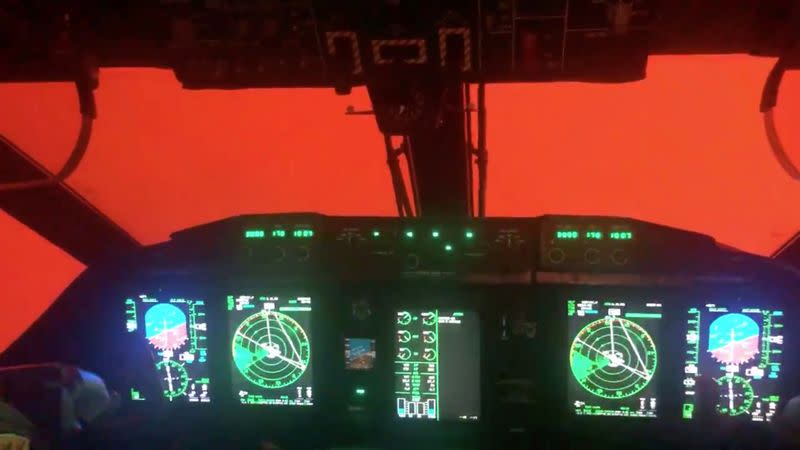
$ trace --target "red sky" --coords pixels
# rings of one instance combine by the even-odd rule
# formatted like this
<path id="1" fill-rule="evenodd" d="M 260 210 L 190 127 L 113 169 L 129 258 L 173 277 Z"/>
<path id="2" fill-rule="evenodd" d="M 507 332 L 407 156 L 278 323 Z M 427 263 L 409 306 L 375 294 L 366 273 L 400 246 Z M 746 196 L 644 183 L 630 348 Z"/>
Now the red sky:
<path id="1" fill-rule="evenodd" d="M 488 87 L 489 215 L 521 215 L 552 213 L 625 215 L 711 234 L 722 242 L 759 254 L 768 254 L 800 229 L 800 185 L 785 175 L 769 151 L 758 111 L 759 93 L 773 60 L 737 56 L 651 57 L 646 81 L 609 86 L 573 83 L 492 86 Z M 381 141 L 372 117 L 344 116 L 346 105 L 369 109 L 365 91 L 359 88 L 349 97 L 336 97 L 332 90 L 183 91 L 169 71 L 134 69 L 103 70 L 97 95 L 99 116 L 87 157 L 68 183 L 143 243 L 159 242 L 178 229 L 242 213 L 290 211 L 316 211 L 332 214 L 392 215 L 394 210 Z M 81 270 L 82 266 L 3 213 L 0 215 L 0 290 L 6 309 L 0 330 L 0 349 L 10 343 Z M 61 167 L 73 142 L 78 123 L 75 93 L 70 84 L 0 85 L 0 99 L 11 108 L 0 108 L 0 131 L 51 170 Z M 800 162 L 800 129 L 790 118 L 800 117 L 800 74 L 786 75 L 777 112 L 779 129 L 786 145 Z"/>

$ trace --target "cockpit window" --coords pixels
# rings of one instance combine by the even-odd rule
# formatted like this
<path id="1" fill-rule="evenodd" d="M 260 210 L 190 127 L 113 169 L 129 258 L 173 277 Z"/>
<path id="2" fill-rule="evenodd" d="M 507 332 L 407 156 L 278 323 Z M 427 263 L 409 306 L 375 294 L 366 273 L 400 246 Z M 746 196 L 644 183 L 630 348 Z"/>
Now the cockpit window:
<path id="1" fill-rule="evenodd" d="M 548 213 L 623 215 L 709 234 L 728 245 L 767 256 L 798 231 L 800 212 L 793 207 L 800 199 L 800 188 L 783 171 L 769 150 L 757 109 L 761 86 L 772 59 L 737 56 L 652 56 L 644 81 L 621 84 L 590 84 L 578 83 L 489 85 L 488 90 L 488 146 L 490 150 L 488 215 L 517 216 Z M 344 115 L 348 106 L 367 111 L 371 107 L 365 89 L 356 88 L 350 96 L 336 96 L 331 89 L 285 89 L 230 91 L 183 91 L 171 72 L 152 69 L 103 69 L 97 97 L 99 116 L 86 158 L 68 184 L 144 244 L 163 241 L 175 230 L 237 214 L 261 212 L 312 211 L 330 214 L 395 215 L 382 141 L 371 115 Z M 78 124 L 71 84 L 3 84 L 0 93 L 17 106 L 0 111 L 0 130 L 51 171 L 63 164 Z M 800 148 L 800 131 L 790 123 L 800 112 L 797 102 L 785 101 L 777 108 L 778 124 L 787 148 Z M 781 91 L 787 99 L 800 97 L 800 79 L 789 73 Z"/>

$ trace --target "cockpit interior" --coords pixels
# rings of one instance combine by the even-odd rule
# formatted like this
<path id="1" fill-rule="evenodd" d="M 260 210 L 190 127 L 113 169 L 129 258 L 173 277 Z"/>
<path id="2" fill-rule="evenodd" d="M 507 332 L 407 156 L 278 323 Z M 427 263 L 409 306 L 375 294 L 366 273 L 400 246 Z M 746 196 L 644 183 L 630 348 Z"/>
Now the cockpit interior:
<path id="1" fill-rule="evenodd" d="M 0 207 L 4 213 L 83 265 L 74 278 L 0 353 L 0 449 L 377 449 L 800 449 L 800 335 L 800 241 L 794 228 L 770 251 L 743 250 L 708 233 L 623 214 L 560 212 L 493 214 L 488 192 L 501 172 L 491 172 L 486 125 L 499 110 L 487 108 L 487 91 L 495 86 L 603 84 L 631 90 L 648 77 L 648 63 L 659 55 L 736 55 L 770 62 L 758 91 L 766 160 L 787 184 L 800 181 L 788 144 L 800 143 L 795 119 L 777 120 L 776 105 L 797 103 L 800 62 L 800 1 L 592 0 L 259 0 L 177 0 L 28 2 L 0 1 L 0 96 L 20 101 L 14 90 L 69 83 L 81 117 L 78 136 L 64 165 L 53 168 L 25 150 L 35 133 L 18 142 L 0 125 Z M 216 214 L 208 198 L 208 218 L 170 229 L 164 239 L 139 239 L 89 201 L 104 185 L 70 184 L 91 159 L 90 142 L 100 138 L 104 102 L 94 98 L 106 75 L 122 68 L 168 70 L 184 91 L 255 99 L 259 90 L 280 90 L 299 100 L 311 89 L 339 98 L 358 96 L 370 106 L 340 111 L 349 120 L 369 121 L 376 138 L 387 213 L 344 214 L 296 208 Z M 272 182 L 272 168 L 253 168 L 255 197 L 276 198 L 310 186 L 321 196 L 336 188 L 289 164 L 274 169 L 289 174 Z M 560 184 L 550 187 L 592 202 L 592 193 L 570 188 L 570 162 L 599 149 L 558 149 Z M 9 276 L 2 309 L 14 315 L 14 256 L 5 251 L 0 272 Z M 312 102 L 302 107 L 310 119 L 298 133 L 313 134 L 319 117 Z M 206 161 L 223 172 L 234 145 Z M 330 149 L 313 148 L 282 156 L 290 162 Z M 545 191 L 508 200 L 518 205 L 556 194 Z M 358 161 L 327 169 L 359 175 Z M 152 224 L 160 218 L 142 209 L 139 221 Z M 181 198 L 202 211 L 205 198 Z M 622 181 L 614 196 L 638 189 Z M 279 110 L 263 127 L 281 126 Z M 611 166 L 625 162 L 606 150 Z M 496 155 L 514 166 L 514 153 Z M 220 183 L 243 176 L 219 174 Z M 531 116 L 549 114 L 546 103 Z M 516 147 L 535 154 L 535 145 Z M 236 134 L 236 119 L 225 124 Z"/>

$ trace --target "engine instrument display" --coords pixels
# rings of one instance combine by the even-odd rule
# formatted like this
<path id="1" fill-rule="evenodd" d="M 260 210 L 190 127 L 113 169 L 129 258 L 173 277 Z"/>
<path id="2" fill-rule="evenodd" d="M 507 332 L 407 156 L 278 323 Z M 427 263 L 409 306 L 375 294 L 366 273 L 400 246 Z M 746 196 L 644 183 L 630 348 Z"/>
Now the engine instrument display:
<path id="1" fill-rule="evenodd" d="M 349 370 L 369 370 L 374 368 L 376 353 L 376 342 L 374 339 L 360 338 L 345 338 L 344 346 L 345 368 Z"/>
<path id="2" fill-rule="evenodd" d="M 394 378 L 396 416 L 401 419 L 440 421 L 460 420 L 465 421 L 478 420 L 480 411 L 480 331 L 478 315 L 473 312 L 435 309 L 420 310 L 415 309 L 396 312 Z"/>
<path id="3" fill-rule="evenodd" d="M 697 395 L 695 388 L 699 376 L 712 377 L 718 391 L 714 394 L 717 399 L 716 410 L 721 416 L 746 417 L 758 422 L 770 421 L 776 412 L 780 401 L 779 380 L 781 372 L 783 337 L 783 311 L 754 307 L 734 308 L 713 304 L 707 304 L 701 307 L 692 307 L 688 311 L 686 334 L 686 354 L 684 386 L 685 401 L 683 405 L 683 419 L 693 419 Z"/>
<path id="4" fill-rule="evenodd" d="M 126 313 L 126 328 L 129 333 L 138 333 L 146 343 L 156 363 L 155 368 L 159 375 L 164 398 L 171 402 L 210 402 L 209 388 L 210 382 L 207 361 L 208 354 L 207 343 L 207 326 L 205 314 L 205 304 L 203 300 L 180 298 L 171 298 L 164 300 L 146 295 L 125 299 Z M 144 400 L 140 390 L 131 386 L 131 400 Z"/>
<path id="5" fill-rule="evenodd" d="M 312 299 L 308 297 L 288 297 L 257 295 L 229 295 L 227 299 L 232 365 L 232 387 L 241 404 L 260 405 L 313 406 L 313 374 L 311 365 L 311 331 Z"/>
<path id="6" fill-rule="evenodd" d="M 569 401 L 577 416 L 600 416 L 656 418 L 658 410 L 657 376 L 659 347 L 659 325 L 662 315 L 662 306 L 660 302 L 651 302 L 610 299 L 606 300 L 567 300 L 570 342 L 569 353 Z"/>

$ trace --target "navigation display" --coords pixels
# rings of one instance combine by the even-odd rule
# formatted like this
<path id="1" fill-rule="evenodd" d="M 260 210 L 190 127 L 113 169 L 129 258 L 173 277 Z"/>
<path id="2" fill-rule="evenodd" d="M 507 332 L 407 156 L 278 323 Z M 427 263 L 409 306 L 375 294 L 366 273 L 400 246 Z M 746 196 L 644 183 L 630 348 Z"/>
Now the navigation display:
<path id="1" fill-rule="evenodd" d="M 657 384 L 659 345 L 659 325 L 662 315 L 662 306 L 660 302 L 652 302 L 615 299 L 596 300 L 567 300 L 570 342 L 569 355 L 569 402 L 577 416 L 603 416 L 649 418 L 656 418 L 659 404 Z"/>
<path id="2" fill-rule="evenodd" d="M 143 345 L 147 345 L 153 357 L 165 399 L 171 402 L 210 402 L 209 388 L 210 382 L 207 361 L 207 326 L 205 314 L 205 303 L 202 299 L 172 298 L 159 299 L 145 294 L 125 299 L 126 321 L 126 328 L 129 333 L 135 333 L 141 336 Z M 145 400 L 141 389 L 131 386 L 130 396 L 133 401 Z"/>
<path id="3" fill-rule="evenodd" d="M 345 356 L 345 367 L 349 370 L 369 370 L 374 368 L 376 353 L 375 345 L 376 343 L 374 339 L 358 338 L 345 338 L 344 350 Z"/>
<path id="4" fill-rule="evenodd" d="M 480 333 L 478 315 L 470 311 L 435 309 L 410 309 L 396 312 L 394 378 L 396 416 L 401 419 L 437 421 L 478 420 L 480 411 Z"/>
<path id="5" fill-rule="evenodd" d="M 713 304 L 689 308 L 686 323 L 686 356 L 684 386 L 685 401 L 683 405 L 683 419 L 693 419 L 697 404 L 695 388 L 699 376 L 712 377 L 718 391 L 714 394 L 717 399 L 716 410 L 721 416 L 746 417 L 758 422 L 770 421 L 776 412 L 780 399 L 779 393 L 783 342 L 783 311 L 750 307 L 729 307 Z"/>
<path id="6" fill-rule="evenodd" d="M 231 368 L 234 393 L 241 404 L 258 405 L 313 406 L 313 373 L 311 365 L 311 331 L 312 299 L 308 297 L 284 297 L 269 295 L 228 295 L 227 300 L 232 363 Z"/>

